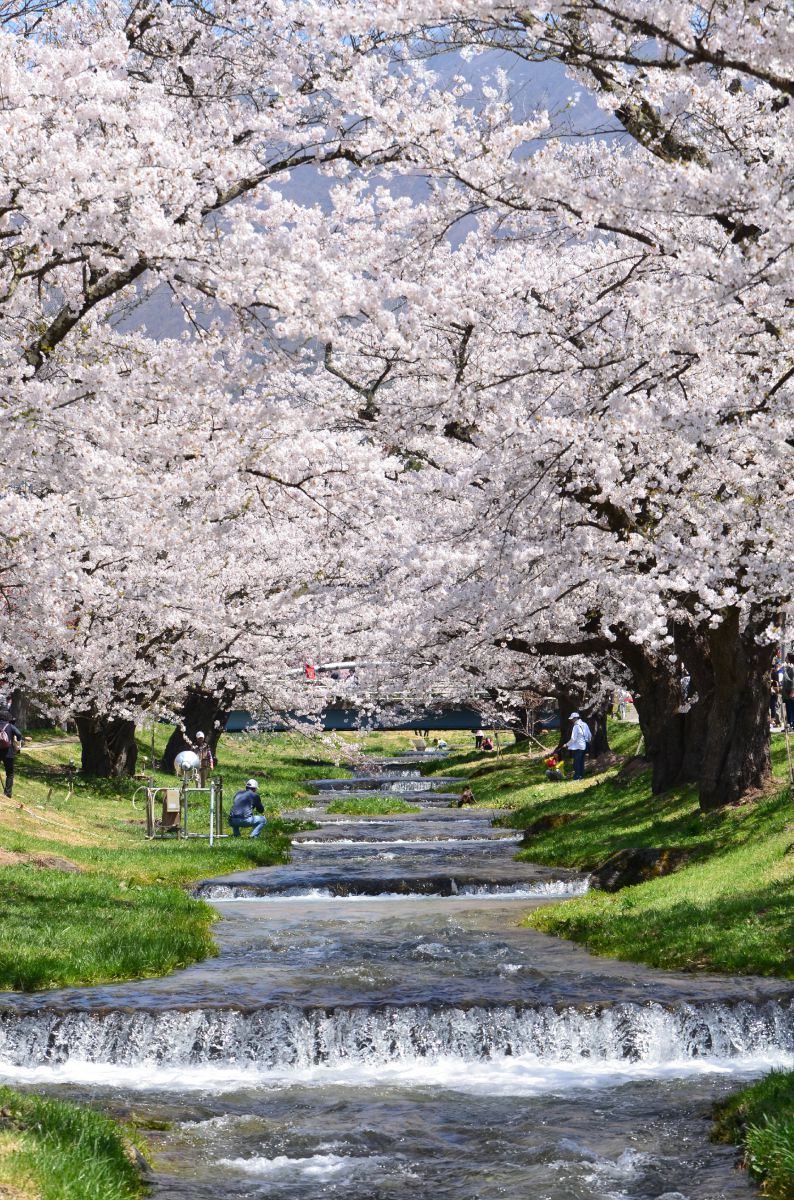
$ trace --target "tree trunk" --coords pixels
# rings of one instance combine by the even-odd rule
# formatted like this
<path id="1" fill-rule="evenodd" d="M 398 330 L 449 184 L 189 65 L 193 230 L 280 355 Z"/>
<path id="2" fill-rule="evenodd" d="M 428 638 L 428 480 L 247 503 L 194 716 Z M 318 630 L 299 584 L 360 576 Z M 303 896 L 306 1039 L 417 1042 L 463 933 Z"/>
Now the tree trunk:
<path id="1" fill-rule="evenodd" d="M 757 627 L 751 622 L 746 630 L 741 630 L 738 610 L 731 608 L 718 628 L 706 631 L 713 682 L 701 762 L 699 803 L 702 811 L 710 811 L 738 800 L 748 791 L 762 787 L 767 781 L 770 771 L 769 726 L 768 715 L 769 690 L 768 683 L 773 657 L 773 646 L 756 642 Z"/>
<path id="2" fill-rule="evenodd" d="M 652 765 L 652 792 L 658 794 L 666 791 L 682 781 L 685 750 L 685 715 L 681 712 L 682 696 L 680 677 L 676 665 L 656 656 L 651 656 L 635 645 L 621 647 L 624 660 L 632 675 L 632 694 L 645 747 L 645 756 Z"/>
<path id="3" fill-rule="evenodd" d="M 76 715 L 76 723 L 82 751 L 82 774 L 106 778 L 133 775 L 138 752 L 135 740 L 135 725 L 133 721 L 116 718 L 97 717 L 89 714 Z"/>
<path id="4" fill-rule="evenodd" d="M 198 731 L 202 731 L 215 759 L 217 760 L 217 745 L 229 715 L 234 697 L 226 691 L 219 695 L 214 695 L 197 689 L 188 692 L 183 708 L 180 723 L 171 734 L 162 757 L 161 767 L 164 772 L 174 772 L 174 761 L 177 755 L 184 750 L 194 750 L 196 743 L 195 735 Z"/>
<path id="5" fill-rule="evenodd" d="M 24 733 L 27 730 L 30 705 L 29 693 L 23 689 L 15 688 L 12 693 L 11 702 L 11 711 L 13 723 Z"/>
<path id="6" fill-rule="evenodd" d="M 682 782 L 700 781 L 707 732 L 709 713 L 714 691 L 714 678 L 708 639 L 703 630 L 686 628 L 677 628 L 675 638 L 680 660 L 686 668 L 689 678 L 685 704 L 683 760 L 681 774 Z"/>
<path id="7" fill-rule="evenodd" d="M 607 723 L 610 705 L 604 704 L 599 708 L 583 714 L 592 732 L 592 739 L 588 751 L 589 755 L 596 757 L 609 752 L 608 730 Z"/>

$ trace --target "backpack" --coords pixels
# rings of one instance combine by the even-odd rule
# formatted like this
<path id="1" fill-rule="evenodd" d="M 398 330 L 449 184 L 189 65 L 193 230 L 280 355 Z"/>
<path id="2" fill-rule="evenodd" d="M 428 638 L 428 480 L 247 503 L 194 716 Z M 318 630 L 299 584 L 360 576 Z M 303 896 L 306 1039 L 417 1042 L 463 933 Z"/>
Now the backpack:
<path id="1" fill-rule="evenodd" d="M 11 731 L 11 724 L 5 723 L 0 729 L 0 756 L 5 757 L 10 750 L 17 751 L 21 748 L 21 744 L 19 740 Z"/>

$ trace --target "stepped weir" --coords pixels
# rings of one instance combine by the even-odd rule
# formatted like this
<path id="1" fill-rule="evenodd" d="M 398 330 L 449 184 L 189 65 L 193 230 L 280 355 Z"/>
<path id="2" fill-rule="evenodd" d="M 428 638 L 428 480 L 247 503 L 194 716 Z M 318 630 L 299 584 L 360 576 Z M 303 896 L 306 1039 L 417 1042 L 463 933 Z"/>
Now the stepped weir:
<path id="1" fill-rule="evenodd" d="M 513 861 L 517 836 L 490 824 L 493 813 L 447 806 L 426 777 L 410 776 L 391 759 L 387 768 L 320 788 L 311 815 L 319 828 L 296 836 L 290 865 L 207 879 L 196 890 L 223 915 L 218 927 L 219 957 L 161 980 L 0 998 L 0 1076 L 14 1083 L 92 1101 L 117 1114 L 164 1126 L 153 1138 L 152 1194 L 157 1198 L 288 1200 L 345 1197 L 351 1200 L 526 1200 L 749 1200 L 753 1188 L 733 1167 L 733 1151 L 707 1140 L 712 1101 L 770 1066 L 794 1064 L 794 988 L 781 982 L 664 972 L 604 959 L 522 927 L 521 918 L 534 906 L 587 889 L 582 875 Z M 411 786 L 419 812 L 390 817 L 331 817 L 323 805 L 339 795 L 336 784 L 357 795 Z"/>

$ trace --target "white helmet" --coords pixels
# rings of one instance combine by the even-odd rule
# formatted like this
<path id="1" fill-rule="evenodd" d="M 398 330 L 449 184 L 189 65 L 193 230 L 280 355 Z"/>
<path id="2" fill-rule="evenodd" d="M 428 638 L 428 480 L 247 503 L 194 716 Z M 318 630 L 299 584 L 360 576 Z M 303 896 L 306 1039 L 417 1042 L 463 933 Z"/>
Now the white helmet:
<path id="1" fill-rule="evenodd" d="M 253 790 L 258 790 L 258 784 L 257 780 L 253 779 L 249 779 L 246 783 L 246 788 Z"/>
<path id="2" fill-rule="evenodd" d="M 201 731 L 197 731 L 195 737 L 196 735 L 196 739 L 203 739 L 205 738 L 205 734 Z"/>

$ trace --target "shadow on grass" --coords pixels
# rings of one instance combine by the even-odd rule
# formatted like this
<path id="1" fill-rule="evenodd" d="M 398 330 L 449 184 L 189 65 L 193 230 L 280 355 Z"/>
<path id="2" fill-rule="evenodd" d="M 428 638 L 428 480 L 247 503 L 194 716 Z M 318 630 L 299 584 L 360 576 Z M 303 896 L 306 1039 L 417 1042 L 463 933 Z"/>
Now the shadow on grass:
<path id="1" fill-rule="evenodd" d="M 673 903 L 654 904 L 647 885 L 611 895 L 599 894 L 537 912 L 528 919 L 533 927 L 586 944 L 593 953 L 667 969 L 710 970 L 740 974 L 771 975 L 794 979 L 794 952 L 792 948 L 792 926 L 794 919 L 794 889 L 787 884 L 772 882 L 731 897 L 697 900 L 681 899 Z"/>

